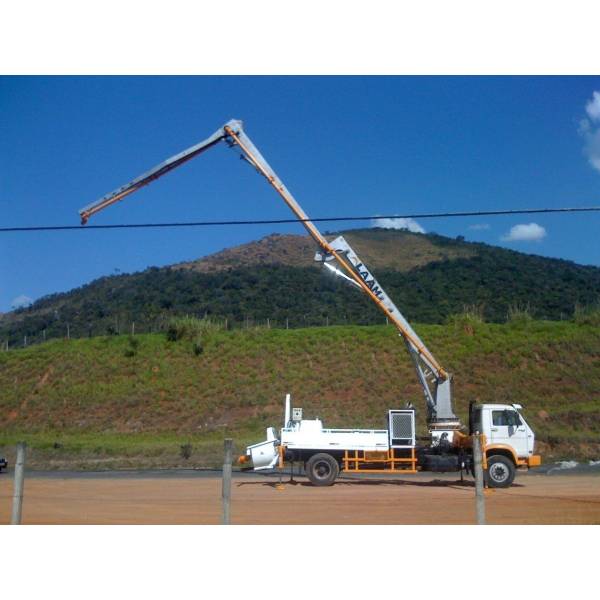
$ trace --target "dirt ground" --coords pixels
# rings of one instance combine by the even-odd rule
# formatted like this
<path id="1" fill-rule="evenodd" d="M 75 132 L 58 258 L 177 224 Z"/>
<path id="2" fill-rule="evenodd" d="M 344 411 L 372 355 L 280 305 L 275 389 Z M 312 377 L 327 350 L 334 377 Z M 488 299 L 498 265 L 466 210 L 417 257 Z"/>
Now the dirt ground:
<path id="1" fill-rule="evenodd" d="M 423 474 L 394 479 L 341 479 L 333 487 L 319 488 L 311 487 L 303 477 L 293 483 L 285 482 L 280 490 L 274 477 L 241 476 L 233 478 L 231 514 L 233 524 L 473 524 L 475 519 L 474 489 L 472 480 L 458 481 L 455 475 L 438 477 Z M 221 479 L 215 476 L 153 478 L 139 477 L 87 477 L 55 475 L 51 477 L 28 477 L 25 484 L 23 518 L 24 524 L 219 524 L 221 511 Z M 600 524 L 600 476 L 571 474 L 558 476 L 529 475 L 519 476 L 511 489 L 486 491 L 486 509 L 488 524 Z M 12 476 L 4 473 L 0 478 L 0 523 L 9 523 L 12 499 Z"/>

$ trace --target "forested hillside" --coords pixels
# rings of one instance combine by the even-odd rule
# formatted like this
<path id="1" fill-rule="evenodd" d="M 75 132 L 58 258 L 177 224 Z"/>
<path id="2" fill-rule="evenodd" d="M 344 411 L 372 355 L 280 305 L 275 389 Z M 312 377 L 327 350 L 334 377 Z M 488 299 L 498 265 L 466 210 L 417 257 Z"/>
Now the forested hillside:
<path id="1" fill-rule="evenodd" d="M 229 328 L 268 323 L 272 327 L 296 327 L 341 324 L 375 324 L 383 322 L 383 318 L 365 297 L 311 263 L 315 246 L 304 236 L 270 236 L 261 241 L 225 251 L 198 261 L 162 268 L 150 268 L 143 272 L 102 278 L 75 290 L 46 297 L 29 307 L 0 317 L 0 341 L 8 341 L 11 346 L 22 345 L 26 335 L 29 343 L 59 337 L 84 337 L 130 332 L 133 323 L 137 332 L 158 331 L 172 315 L 209 316 L 227 322 Z M 392 230 L 370 229 L 343 233 L 409 320 L 424 323 L 443 323 L 450 315 L 462 311 L 466 305 L 477 307 L 487 321 L 505 322 L 510 309 L 526 310 L 537 319 L 561 320 L 572 316 L 576 305 L 593 305 L 600 299 L 600 268 L 520 253 L 501 248 L 451 239 L 433 234 L 424 235 Z"/>

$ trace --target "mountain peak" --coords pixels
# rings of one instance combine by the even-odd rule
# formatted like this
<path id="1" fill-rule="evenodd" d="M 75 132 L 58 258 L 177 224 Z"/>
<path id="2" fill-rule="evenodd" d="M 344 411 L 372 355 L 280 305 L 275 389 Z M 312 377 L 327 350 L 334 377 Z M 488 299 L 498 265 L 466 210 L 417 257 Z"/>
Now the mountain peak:
<path id="1" fill-rule="evenodd" d="M 477 253 L 470 244 L 458 242 L 441 236 L 424 235 L 403 230 L 374 228 L 370 229 L 354 229 L 325 235 L 329 242 L 341 234 L 371 269 L 383 268 L 405 272 L 432 262 L 458 258 L 470 258 Z M 307 235 L 285 234 L 272 233 L 261 239 L 229 248 L 193 261 L 179 263 L 171 268 L 206 273 L 217 272 L 237 268 L 272 265 L 296 267 L 314 266 L 314 255 L 318 245 Z"/>

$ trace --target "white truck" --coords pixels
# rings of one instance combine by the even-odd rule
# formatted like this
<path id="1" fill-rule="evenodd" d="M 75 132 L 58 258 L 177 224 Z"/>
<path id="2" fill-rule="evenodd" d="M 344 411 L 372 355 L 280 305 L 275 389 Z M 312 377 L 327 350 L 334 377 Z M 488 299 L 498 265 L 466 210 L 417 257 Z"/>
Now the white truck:
<path id="1" fill-rule="evenodd" d="M 267 429 L 267 441 L 248 447 L 242 463 L 251 459 L 255 470 L 282 466 L 285 460 L 304 462 L 308 477 L 316 485 L 331 485 L 340 471 L 398 472 L 473 470 L 472 445 L 474 435 L 480 435 L 483 447 L 483 466 L 488 485 L 495 487 L 505 487 L 512 484 L 517 467 L 533 467 L 541 464 L 541 457 L 534 453 L 534 434 L 521 414 L 519 405 L 472 404 L 470 408 L 469 433 L 465 434 L 452 406 L 452 376 L 437 361 L 371 273 L 342 236 L 330 242 L 325 239 L 246 134 L 241 121 L 231 120 L 205 140 L 170 158 L 128 183 L 80 210 L 82 225 L 92 216 L 222 141 L 241 152 L 241 156 L 261 174 L 282 198 L 316 243 L 318 250 L 314 259 L 367 295 L 394 325 L 407 348 L 423 391 L 427 408 L 428 444 L 420 446 L 416 444 L 414 408 L 389 410 L 387 430 L 340 429 L 324 429 L 319 419 L 304 420 L 296 409 L 290 417 L 290 407 L 287 399 L 284 425 L 278 436 L 273 428 Z"/>
<path id="2" fill-rule="evenodd" d="M 463 471 L 473 473 L 472 442 L 473 432 L 479 432 L 483 439 L 484 456 L 483 465 L 486 482 L 489 487 L 509 487 L 513 481 L 518 467 L 538 466 L 541 458 L 534 454 L 535 435 L 520 413 L 521 405 L 472 404 L 470 414 L 470 435 L 455 431 L 452 443 L 444 436 L 427 445 L 416 445 L 415 409 L 388 410 L 387 419 L 388 429 L 326 429 L 319 418 L 303 419 L 301 409 L 295 408 L 290 412 L 290 394 L 286 398 L 284 425 L 277 434 L 273 427 L 267 428 L 267 440 L 250 446 L 238 462 L 245 464 L 251 461 L 253 469 L 257 471 L 283 467 L 284 462 L 303 464 L 307 477 L 316 486 L 332 485 L 340 472 L 406 474 L 422 471 L 438 472 Z"/>

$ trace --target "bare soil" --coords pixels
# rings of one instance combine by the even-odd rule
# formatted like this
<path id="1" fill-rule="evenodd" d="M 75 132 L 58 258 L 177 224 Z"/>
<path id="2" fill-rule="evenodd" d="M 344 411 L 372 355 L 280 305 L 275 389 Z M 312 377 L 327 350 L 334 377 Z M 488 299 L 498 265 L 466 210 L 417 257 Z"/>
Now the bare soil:
<path id="1" fill-rule="evenodd" d="M 231 515 L 233 524 L 473 524 L 475 519 L 474 487 L 471 480 L 459 481 L 454 475 L 435 477 L 423 474 L 395 479 L 341 479 L 332 487 L 314 488 L 302 477 L 294 483 L 284 482 L 281 488 L 273 477 L 242 476 L 233 478 Z M 103 477 L 31 477 L 26 479 L 22 520 L 26 524 L 219 524 L 221 511 L 221 479 L 217 477 L 173 477 L 165 478 Z M 486 490 L 487 521 L 491 524 L 600 524 L 600 477 L 592 475 L 533 476 L 523 474 L 509 490 Z M 12 499 L 12 477 L 4 473 L 0 478 L 0 523 L 9 523 Z"/>

